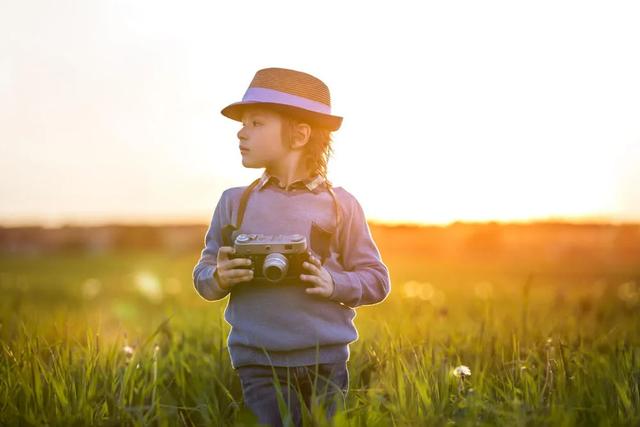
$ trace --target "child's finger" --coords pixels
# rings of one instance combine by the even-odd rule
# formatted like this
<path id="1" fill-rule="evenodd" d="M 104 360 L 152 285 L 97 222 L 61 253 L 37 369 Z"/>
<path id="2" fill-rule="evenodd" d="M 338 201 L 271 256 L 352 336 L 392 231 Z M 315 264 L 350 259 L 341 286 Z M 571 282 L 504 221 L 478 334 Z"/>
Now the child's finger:
<path id="1" fill-rule="evenodd" d="M 234 247 L 230 246 L 220 246 L 218 250 L 217 258 L 218 262 L 224 261 L 228 260 L 230 255 L 232 255 L 235 251 Z"/>
<path id="2" fill-rule="evenodd" d="M 315 256 L 310 256 L 309 258 L 310 262 L 311 262 L 315 265 L 319 267 L 321 267 L 321 263 L 319 259 Z"/>
<path id="3" fill-rule="evenodd" d="M 242 269 L 232 269 L 226 271 L 225 274 L 226 277 L 231 278 L 246 277 L 254 275 L 252 270 Z"/>
<path id="4" fill-rule="evenodd" d="M 251 271 L 245 273 L 244 272 L 240 272 L 240 274 L 235 274 L 227 275 L 226 278 L 226 282 L 232 285 L 237 285 L 235 284 L 251 281 L 254 277 Z M 234 273 L 238 270 L 232 270 L 228 273 L 234 272 Z"/>
<path id="5" fill-rule="evenodd" d="M 320 272 L 317 266 L 308 262 L 305 261 L 303 264 L 303 267 L 307 268 L 310 272 L 316 275 L 319 275 Z"/>
<path id="6" fill-rule="evenodd" d="M 227 269 L 228 268 L 233 268 L 237 267 L 248 266 L 252 264 L 252 263 L 251 259 L 247 258 L 235 258 L 226 262 Z"/>
<path id="7" fill-rule="evenodd" d="M 320 279 L 318 276 L 302 274 L 301 273 L 300 277 L 302 280 L 313 283 L 315 285 L 319 286 L 320 284 Z"/>

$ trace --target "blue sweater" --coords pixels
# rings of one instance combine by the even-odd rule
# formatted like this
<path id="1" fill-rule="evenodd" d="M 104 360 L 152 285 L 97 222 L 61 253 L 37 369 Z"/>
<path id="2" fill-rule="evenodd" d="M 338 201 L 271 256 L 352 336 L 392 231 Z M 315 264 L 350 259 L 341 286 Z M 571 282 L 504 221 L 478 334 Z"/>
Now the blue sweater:
<path id="1" fill-rule="evenodd" d="M 323 266 L 332 276 L 335 286 L 333 294 L 328 298 L 305 293 L 305 288 L 312 287 L 311 283 L 300 280 L 299 285 L 243 282 L 226 291 L 220 288 L 214 276 L 218 249 L 222 244 L 221 228 L 226 224 L 236 224 L 236 216 L 244 187 L 232 187 L 223 192 L 216 207 L 204 240 L 205 246 L 193 271 L 193 280 L 196 291 L 204 300 L 215 301 L 230 295 L 225 311 L 225 319 L 231 326 L 227 342 L 233 368 L 253 364 L 281 366 L 296 366 L 345 361 L 349 359 L 349 344 L 359 337 L 353 322 L 356 306 L 374 304 L 383 301 L 390 292 L 390 275 L 371 236 L 362 207 L 354 196 L 341 187 L 332 187 L 339 202 L 342 217 L 338 238 L 332 240 Z M 313 185 L 282 188 L 275 177 L 271 177 L 264 172 L 260 186 L 254 188 L 249 198 L 240 232 L 249 233 L 274 234 L 302 234 L 309 240 L 313 221 L 326 230 L 335 230 L 335 213 L 333 200 L 323 180 L 314 179 Z"/>

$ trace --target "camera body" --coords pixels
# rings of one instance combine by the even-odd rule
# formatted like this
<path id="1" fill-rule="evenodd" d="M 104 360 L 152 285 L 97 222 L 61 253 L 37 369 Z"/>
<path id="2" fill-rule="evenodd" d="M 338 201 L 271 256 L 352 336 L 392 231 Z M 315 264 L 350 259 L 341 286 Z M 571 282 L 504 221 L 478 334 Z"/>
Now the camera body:
<path id="1" fill-rule="evenodd" d="M 262 279 L 274 283 L 284 282 L 293 279 L 299 280 L 300 274 L 304 273 L 303 262 L 310 260 L 306 237 L 300 234 L 293 234 L 287 235 L 281 234 L 277 235 L 255 234 L 241 233 L 236 236 L 233 242 L 235 253 L 229 258 L 248 258 L 252 260 L 251 266 L 241 267 L 253 270 L 254 275 L 253 279 Z"/>

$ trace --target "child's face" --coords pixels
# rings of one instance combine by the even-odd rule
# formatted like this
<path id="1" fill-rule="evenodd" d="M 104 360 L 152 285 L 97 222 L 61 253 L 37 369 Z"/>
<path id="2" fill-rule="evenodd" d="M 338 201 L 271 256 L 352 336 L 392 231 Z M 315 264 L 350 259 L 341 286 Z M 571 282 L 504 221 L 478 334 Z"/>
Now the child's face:
<path id="1" fill-rule="evenodd" d="M 238 131 L 237 135 L 239 139 L 239 147 L 241 151 L 243 166 L 250 168 L 257 168 L 268 167 L 276 163 L 285 157 L 289 150 L 282 142 L 281 127 L 281 117 L 275 112 L 266 109 L 255 107 L 251 107 L 246 109 L 242 117 L 242 128 Z"/>

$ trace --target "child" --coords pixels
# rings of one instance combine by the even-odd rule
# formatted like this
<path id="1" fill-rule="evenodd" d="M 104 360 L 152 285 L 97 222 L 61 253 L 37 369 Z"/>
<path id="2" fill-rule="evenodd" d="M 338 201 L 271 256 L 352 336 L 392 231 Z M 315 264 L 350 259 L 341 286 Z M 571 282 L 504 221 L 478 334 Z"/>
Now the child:
<path id="1" fill-rule="evenodd" d="M 240 377 L 245 405 L 264 423 L 279 425 L 286 414 L 279 411 L 277 389 L 281 392 L 296 425 L 300 424 L 302 407 L 299 394 L 309 409 L 312 398 L 327 408 L 326 416 L 331 419 L 338 404 L 344 405 L 348 387 L 349 344 L 359 338 L 353 320 L 356 306 L 375 304 L 384 300 L 390 291 L 389 273 L 371 236 L 362 207 L 353 195 L 341 187 L 333 187 L 326 177 L 326 162 L 330 153 L 331 132 L 339 129 L 343 118 L 331 114 L 329 89 L 320 79 L 306 73 L 282 68 L 267 68 L 258 71 L 241 101 L 228 106 L 221 111 L 224 116 L 243 123 L 238 135 L 243 166 L 250 168 L 265 168 L 263 175 L 249 186 L 228 188 L 221 194 L 205 238 L 205 246 L 193 271 L 194 288 L 205 300 L 214 301 L 230 295 L 224 318 L 232 326 L 227 341 L 232 365 Z M 232 233 L 237 236 L 238 232 L 271 235 L 299 234 L 307 238 L 310 260 L 302 265 L 305 272 L 291 282 L 271 282 L 261 277 L 254 278 L 249 259 L 229 257 L 235 253 Z"/>

